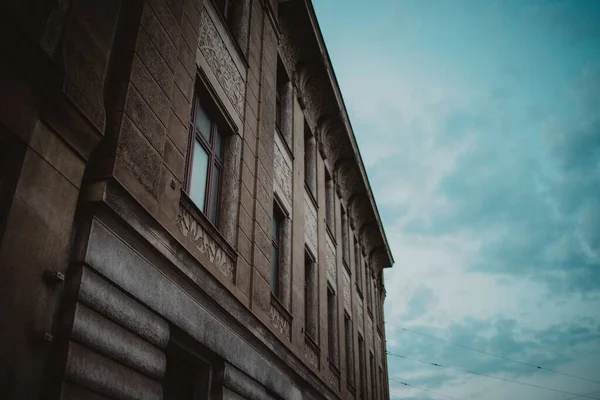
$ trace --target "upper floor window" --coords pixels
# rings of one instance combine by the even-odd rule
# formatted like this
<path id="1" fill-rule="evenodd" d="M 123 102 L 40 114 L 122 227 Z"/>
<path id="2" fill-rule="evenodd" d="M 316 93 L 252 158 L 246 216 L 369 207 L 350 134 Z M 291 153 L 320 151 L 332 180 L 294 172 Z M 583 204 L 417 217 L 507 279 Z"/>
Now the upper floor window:
<path id="1" fill-rule="evenodd" d="M 358 337 L 359 364 L 359 377 L 360 381 L 359 392 L 359 398 L 364 400 L 366 393 L 367 389 L 366 384 L 367 384 L 366 379 L 366 368 L 365 349 L 365 345 L 363 337 L 359 332 Z"/>
<path id="2" fill-rule="evenodd" d="M 317 270 L 315 261 L 311 254 L 307 251 L 305 251 L 305 281 L 304 288 L 305 310 L 305 327 L 306 333 L 313 341 L 317 342 L 317 329 L 318 307 L 318 303 Z"/>
<path id="3" fill-rule="evenodd" d="M 358 293 L 362 298 L 363 283 L 362 285 L 363 279 L 363 263 L 361 258 L 361 254 L 360 245 L 356 237 L 354 237 L 355 251 L 355 256 L 356 278 L 356 285 Z"/>
<path id="4" fill-rule="evenodd" d="M 334 184 L 333 180 L 327 170 L 325 172 L 325 205 L 326 223 L 329 230 L 332 235 L 335 236 L 335 194 L 334 196 L 335 191 Z"/>
<path id="5" fill-rule="evenodd" d="M 354 375 L 355 377 L 354 364 L 353 329 L 351 320 L 348 314 L 344 312 L 344 323 L 345 341 L 346 363 L 346 372 L 347 380 L 348 384 L 354 387 Z"/>
<path id="6" fill-rule="evenodd" d="M 275 121 L 277 130 L 283 139 L 288 148 L 292 149 L 292 118 L 293 96 L 292 85 L 282 61 L 278 59 L 277 65 L 275 111 Z"/>
<path id="7" fill-rule="evenodd" d="M 271 292 L 275 297 L 280 298 L 281 296 L 280 286 L 281 256 L 282 234 L 282 227 L 284 222 L 285 216 L 278 206 L 274 203 L 273 210 L 272 231 L 271 278 Z"/>
<path id="8" fill-rule="evenodd" d="M 328 287 L 327 294 L 327 301 L 328 335 L 329 357 L 329 361 L 337 367 L 339 364 L 338 337 L 337 322 L 337 304 L 336 297 L 335 293 L 332 288 Z"/>
<path id="9" fill-rule="evenodd" d="M 342 248 L 343 260 L 345 265 L 349 267 L 349 263 L 350 259 L 349 254 L 349 230 L 348 217 L 344 209 L 342 207 L 341 211 L 342 233 Z"/>
<path id="10" fill-rule="evenodd" d="M 317 192 L 316 175 L 316 150 L 317 152 L 316 140 L 309 127 L 306 121 L 304 123 L 304 161 L 305 183 L 313 197 L 316 198 Z"/>
<path id="11" fill-rule="evenodd" d="M 248 0 L 215 0 L 215 4 L 217 9 L 225 21 L 227 27 L 244 51 L 247 43 L 241 43 L 240 41 L 242 37 L 248 35 L 245 32 L 248 28 L 244 21 L 243 14 L 248 11 Z"/>
<path id="12" fill-rule="evenodd" d="M 222 132 L 215 120 L 215 116 L 201 101 L 198 94 L 195 99 L 190 126 L 193 138 L 189 151 L 188 163 L 187 190 L 191 199 L 210 221 L 216 225 L 219 211 L 219 201 L 221 177 L 223 165 L 222 156 L 222 147 L 223 137 Z"/>

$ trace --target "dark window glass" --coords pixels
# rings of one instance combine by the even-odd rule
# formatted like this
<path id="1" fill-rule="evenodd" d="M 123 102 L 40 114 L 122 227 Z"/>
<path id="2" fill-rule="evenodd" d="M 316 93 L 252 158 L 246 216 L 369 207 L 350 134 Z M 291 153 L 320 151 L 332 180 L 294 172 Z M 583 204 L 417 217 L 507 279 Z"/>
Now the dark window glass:
<path id="1" fill-rule="evenodd" d="M 346 356 L 346 362 L 347 382 L 352 386 L 354 386 L 354 363 L 353 340 L 353 336 L 352 325 L 350 317 L 346 313 L 344 316 L 345 342 Z"/>
<path id="2" fill-rule="evenodd" d="M 365 349 L 365 345 L 363 337 L 359 333 L 358 337 L 359 355 L 359 367 L 360 379 L 359 398 L 364 399 L 366 394 L 366 368 Z"/>
<path id="3" fill-rule="evenodd" d="M 280 277 L 280 253 L 281 231 L 281 227 L 284 217 L 280 209 L 274 204 L 273 210 L 272 231 L 272 249 L 271 272 L 271 292 L 275 297 L 279 297 L 280 293 L 279 283 Z"/>
<path id="4" fill-rule="evenodd" d="M 305 251 L 305 284 L 304 288 L 305 308 L 305 325 L 306 333 L 315 343 L 317 339 L 317 322 L 318 310 L 317 297 L 316 268 L 315 261 L 309 253 Z"/>
<path id="5" fill-rule="evenodd" d="M 166 369 L 162 387 L 164 400 L 204 400 L 208 399 L 208 386 L 210 375 L 210 366 L 197 360 L 181 349 L 175 349 L 169 348 L 167 352 Z"/>
<path id="6" fill-rule="evenodd" d="M 358 292 L 362 295 L 363 285 L 362 286 L 363 278 L 363 267 L 362 269 L 363 264 L 362 262 L 361 255 L 360 246 L 355 236 L 354 244 L 355 242 L 355 255 L 356 277 L 356 284 Z"/>
<path id="7" fill-rule="evenodd" d="M 328 330 L 329 359 L 334 365 L 338 366 L 338 349 L 337 314 L 336 294 L 328 287 L 327 296 L 328 327 Z"/>
<path id="8" fill-rule="evenodd" d="M 330 232 L 335 237 L 335 210 L 334 189 L 334 185 L 333 181 L 331 177 L 327 171 L 325 171 L 326 176 L 325 179 L 326 193 L 325 191 L 326 202 L 325 206 L 326 222 Z"/>
<path id="9" fill-rule="evenodd" d="M 196 98 L 192 116 L 191 126 L 193 131 L 193 145 L 191 149 L 187 188 L 191 199 L 196 205 L 212 223 L 216 224 L 219 209 L 220 177 L 222 169 L 222 137 L 218 127 L 214 120 L 210 118 L 209 114 L 200 103 L 200 99 Z"/>

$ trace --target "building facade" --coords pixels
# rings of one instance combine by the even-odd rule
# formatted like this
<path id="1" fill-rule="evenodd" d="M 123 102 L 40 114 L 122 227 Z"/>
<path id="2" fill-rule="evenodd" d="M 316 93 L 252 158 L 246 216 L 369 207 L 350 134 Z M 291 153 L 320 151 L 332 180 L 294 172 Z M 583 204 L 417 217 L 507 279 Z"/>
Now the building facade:
<path id="1" fill-rule="evenodd" d="M 7 399 L 292 399 L 389 399 L 383 307 L 385 292 L 381 270 L 394 264 L 335 76 L 310 0 L 3 0 L 0 10 L 2 55 L 0 69 L 0 397 Z"/>

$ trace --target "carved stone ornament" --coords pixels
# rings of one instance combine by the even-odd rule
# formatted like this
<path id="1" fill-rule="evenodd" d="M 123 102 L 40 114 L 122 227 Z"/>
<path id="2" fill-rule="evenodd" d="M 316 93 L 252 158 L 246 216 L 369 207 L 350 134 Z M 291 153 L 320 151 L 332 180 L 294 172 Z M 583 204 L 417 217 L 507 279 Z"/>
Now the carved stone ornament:
<path id="1" fill-rule="evenodd" d="M 363 318 L 364 313 L 363 308 L 363 301 L 357 295 L 357 315 L 358 323 L 357 327 L 360 332 L 363 332 L 364 320 L 364 316 Z"/>
<path id="2" fill-rule="evenodd" d="M 245 85 L 242 76 L 229 52 L 207 10 L 204 7 L 201 17 L 201 29 L 199 41 L 200 45 L 200 50 L 236 111 L 242 118 L 244 113 L 244 97 Z"/>
<path id="3" fill-rule="evenodd" d="M 274 142 L 274 175 L 275 181 L 279 186 L 289 203 L 292 204 L 292 162 L 290 157 L 286 151 L 282 149 L 283 145 L 279 143 L 278 138 Z"/>
<path id="4" fill-rule="evenodd" d="M 328 378 L 329 384 L 339 390 L 340 384 L 340 377 L 339 372 L 334 369 L 334 368 L 330 366 L 329 369 L 328 374 Z"/>
<path id="5" fill-rule="evenodd" d="M 305 341 L 304 344 L 304 354 L 309 364 L 314 367 L 318 369 L 319 365 L 319 358 L 317 353 L 310 344 Z"/>
<path id="6" fill-rule="evenodd" d="M 271 322 L 276 329 L 285 337 L 290 341 L 290 323 L 272 303 L 270 310 L 270 318 Z"/>
<path id="7" fill-rule="evenodd" d="M 317 248 L 318 248 L 317 241 L 318 236 L 317 231 L 317 212 L 313 202 L 312 201 L 309 194 L 305 192 L 304 197 L 304 225 L 305 239 L 311 246 L 313 251 L 318 255 Z"/>
<path id="8" fill-rule="evenodd" d="M 352 305 L 351 298 L 351 282 L 350 277 L 345 268 L 343 272 L 344 274 L 344 306 L 347 311 L 351 314 L 352 308 L 351 303 Z"/>
<path id="9" fill-rule="evenodd" d="M 185 207 L 180 205 L 177 221 L 177 225 L 184 236 L 190 240 L 198 251 L 207 257 L 209 262 L 225 275 L 232 282 L 235 276 L 234 263 L 226 253 L 219 245 Z"/>
<path id="10" fill-rule="evenodd" d="M 335 247 L 330 238 L 328 236 L 327 239 L 326 260 L 327 270 L 327 274 L 328 280 L 335 290 L 337 288 L 336 269 L 337 271 L 336 264 L 336 252 Z"/>

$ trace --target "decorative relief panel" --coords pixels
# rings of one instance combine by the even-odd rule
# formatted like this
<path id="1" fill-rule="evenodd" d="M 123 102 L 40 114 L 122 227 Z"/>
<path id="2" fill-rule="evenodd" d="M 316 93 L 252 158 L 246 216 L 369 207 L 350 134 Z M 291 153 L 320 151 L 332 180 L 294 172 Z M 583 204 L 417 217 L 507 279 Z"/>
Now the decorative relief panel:
<path id="1" fill-rule="evenodd" d="M 270 318 L 271 322 L 276 329 L 290 341 L 290 323 L 285 317 L 274 305 L 271 305 L 270 312 Z"/>
<path id="2" fill-rule="evenodd" d="M 382 345 L 381 337 L 378 333 L 376 336 L 375 350 L 377 355 L 377 361 L 381 366 L 382 360 L 382 350 L 383 352 Z"/>
<path id="3" fill-rule="evenodd" d="M 363 332 L 364 320 L 363 313 L 364 315 L 363 308 L 363 301 L 357 295 L 357 309 L 358 329 L 359 331 Z"/>
<path id="4" fill-rule="evenodd" d="M 304 344 L 304 354 L 307 360 L 310 365 L 317 369 L 319 368 L 319 357 L 317 353 L 310 344 L 305 341 Z"/>
<path id="5" fill-rule="evenodd" d="M 339 390 L 340 386 L 340 376 L 339 372 L 334 369 L 334 368 L 330 366 L 329 369 L 328 374 L 328 378 L 329 384 Z"/>
<path id="6" fill-rule="evenodd" d="M 274 143 L 274 184 L 277 184 L 290 205 L 292 204 L 292 161 L 286 149 L 284 151 L 284 146 L 280 141 L 279 137 L 276 135 Z"/>
<path id="7" fill-rule="evenodd" d="M 244 107 L 244 97 L 245 85 L 244 80 L 233 59 L 218 30 L 205 6 L 201 15 L 201 29 L 199 43 L 199 48 L 215 76 L 240 117 L 243 117 Z"/>
<path id="8" fill-rule="evenodd" d="M 208 257 L 208 261 L 224 274 L 232 282 L 235 275 L 235 263 L 203 227 L 190 211 L 184 206 L 180 205 L 177 221 L 178 226 L 183 235 L 191 241 L 200 253 Z"/>
<path id="9" fill-rule="evenodd" d="M 336 270 L 337 270 L 336 263 L 336 252 L 335 247 L 328 235 L 327 238 L 326 260 L 327 270 L 327 274 L 328 280 L 333 287 L 333 288 L 337 290 L 337 282 L 336 275 L 337 277 Z"/>
<path id="10" fill-rule="evenodd" d="M 317 212 L 313 202 L 310 198 L 310 196 L 305 190 L 304 199 L 304 224 L 305 240 L 311 247 L 314 252 L 314 254 L 318 254 L 317 250 L 318 248 Z"/>
<path id="11" fill-rule="evenodd" d="M 344 277 L 344 286 L 343 290 L 344 294 L 344 305 L 345 309 L 349 312 L 350 315 L 352 315 L 352 310 L 351 289 L 351 280 L 349 275 L 345 268 L 343 269 Z"/>
<path id="12" fill-rule="evenodd" d="M 367 321 L 367 342 L 369 346 L 373 346 L 373 322 L 371 316 L 368 316 Z"/>

